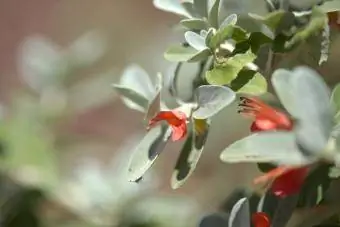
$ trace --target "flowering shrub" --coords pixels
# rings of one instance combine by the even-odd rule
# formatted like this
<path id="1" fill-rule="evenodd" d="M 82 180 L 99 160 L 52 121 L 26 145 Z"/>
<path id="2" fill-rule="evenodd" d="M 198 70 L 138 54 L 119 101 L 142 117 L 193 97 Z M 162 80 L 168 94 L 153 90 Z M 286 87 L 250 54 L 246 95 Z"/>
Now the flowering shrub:
<path id="1" fill-rule="evenodd" d="M 265 184 L 265 189 L 261 195 L 245 192 L 235 200 L 230 208 L 224 210 L 224 214 L 213 214 L 206 217 L 200 222 L 200 226 L 233 226 L 237 227 L 254 226 L 286 226 L 296 208 L 312 208 L 327 207 L 324 215 L 303 220 L 300 226 L 311 226 L 326 221 L 340 211 L 335 203 L 333 185 L 337 180 L 331 173 L 340 165 L 339 140 L 340 85 L 329 88 L 322 76 L 313 68 L 303 65 L 291 68 L 276 68 L 273 60 L 278 56 L 287 56 L 303 44 L 311 42 L 312 38 L 318 37 L 322 40 L 315 48 L 319 49 L 319 66 L 328 60 L 330 42 L 330 32 L 338 31 L 340 1 L 301 1 L 301 5 L 292 1 L 266 0 L 268 15 L 246 15 L 228 14 L 223 6 L 223 0 L 208 1 L 204 0 L 183 1 L 175 0 L 153 0 L 154 7 L 181 16 L 180 25 L 183 30 L 183 42 L 169 47 L 164 54 L 165 59 L 176 64 L 176 69 L 169 75 L 158 75 L 158 82 L 154 85 L 145 71 L 137 65 L 130 65 L 122 75 L 120 83 L 113 85 L 128 107 L 145 113 L 145 136 L 136 148 L 128 169 L 130 181 L 139 181 L 164 149 L 167 143 L 185 140 L 173 172 L 171 186 L 175 189 L 183 185 L 194 172 L 208 139 L 211 122 L 216 114 L 225 108 L 232 108 L 230 104 L 238 102 L 239 110 L 235 110 L 244 116 L 252 118 L 253 122 L 249 129 L 250 135 L 231 144 L 220 153 L 220 160 L 226 163 L 256 163 L 264 175 L 255 179 L 253 184 Z M 193 80 L 188 82 L 192 87 L 190 99 L 185 99 L 179 94 L 178 80 L 181 68 L 185 63 L 195 63 L 200 67 Z M 168 92 L 177 103 L 177 107 L 169 108 L 163 97 L 164 92 Z M 261 98 L 268 93 L 275 95 L 277 104 L 273 106 Z M 264 51 L 269 55 L 264 57 L 260 52 Z M 260 65 L 259 61 L 265 61 L 264 67 Z M 255 25 L 250 28 L 247 24 Z"/>

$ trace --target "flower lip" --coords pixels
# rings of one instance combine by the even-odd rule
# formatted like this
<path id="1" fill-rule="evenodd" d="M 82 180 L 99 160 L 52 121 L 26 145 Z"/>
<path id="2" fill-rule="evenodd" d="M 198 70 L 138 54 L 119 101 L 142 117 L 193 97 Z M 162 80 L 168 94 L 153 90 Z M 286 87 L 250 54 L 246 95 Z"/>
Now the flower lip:
<path id="1" fill-rule="evenodd" d="M 268 105 L 256 98 L 240 97 L 239 109 L 238 112 L 246 116 L 251 117 L 255 119 L 254 125 L 252 125 L 253 131 L 260 131 L 274 129 L 288 130 L 292 130 L 293 126 L 293 122 L 287 115 L 280 111 Z"/>

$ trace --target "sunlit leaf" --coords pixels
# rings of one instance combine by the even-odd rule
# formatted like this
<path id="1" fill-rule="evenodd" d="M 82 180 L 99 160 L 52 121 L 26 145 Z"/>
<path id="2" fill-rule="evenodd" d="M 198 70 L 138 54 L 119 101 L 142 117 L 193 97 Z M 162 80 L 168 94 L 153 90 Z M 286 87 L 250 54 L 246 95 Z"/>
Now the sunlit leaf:
<path id="1" fill-rule="evenodd" d="M 237 14 L 232 14 L 230 15 L 224 19 L 225 20 L 221 23 L 220 28 L 221 29 L 225 27 L 230 25 L 235 26 L 237 22 Z"/>
<path id="2" fill-rule="evenodd" d="M 285 11 L 281 10 L 279 10 L 268 14 L 264 17 L 254 14 L 250 13 L 249 12 L 249 16 L 256 20 L 258 20 L 262 22 L 264 24 L 273 31 L 274 33 L 277 27 L 280 23 L 282 19 L 285 14 Z"/>
<path id="3" fill-rule="evenodd" d="M 213 85 L 223 85 L 230 84 L 231 81 L 235 79 L 240 71 L 248 64 L 254 61 L 256 57 L 257 56 L 250 52 L 249 52 L 242 54 L 238 54 L 232 57 L 228 58 L 228 60 L 223 65 L 219 65 L 214 68 L 211 70 L 206 72 L 206 78 L 209 83 Z"/>
<path id="4" fill-rule="evenodd" d="M 235 94 L 230 88 L 222 86 L 214 85 L 202 85 L 196 89 L 196 93 L 198 108 L 193 113 L 194 118 L 199 119 L 205 119 L 209 118 L 213 116 L 223 109 L 225 107 L 232 103 L 235 99 L 236 95 Z"/>
<path id="5" fill-rule="evenodd" d="M 173 47 L 168 48 L 166 52 L 164 54 L 165 59 L 172 62 L 193 62 L 203 60 L 207 58 L 207 57 L 211 55 L 211 53 L 209 49 L 205 49 L 201 51 L 197 51 L 197 50 L 191 47 L 175 46 L 171 46 Z"/>
<path id="6" fill-rule="evenodd" d="M 218 48 L 220 44 L 221 44 L 226 40 L 232 37 L 234 27 L 232 25 L 228 25 L 220 29 L 213 35 L 212 36 L 209 41 L 208 46 L 213 49 Z"/>
<path id="7" fill-rule="evenodd" d="M 155 93 L 155 88 L 152 83 L 148 74 L 138 65 L 132 64 L 127 67 L 122 74 L 120 81 L 116 84 L 113 84 L 113 87 L 122 95 L 122 99 L 127 106 L 132 109 L 138 110 L 142 112 L 147 108 L 149 100 L 152 99 Z"/>
<path id="8" fill-rule="evenodd" d="M 295 134 L 290 132 L 259 132 L 261 133 L 256 133 L 237 141 L 233 143 L 223 150 L 220 155 L 220 159 L 224 162 L 230 163 L 249 162 L 270 162 L 275 164 L 290 165 L 294 166 L 297 165 L 302 165 L 310 163 L 312 160 L 307 159 L 300 151 L 297 146 L 295 142 Z"/>
<path id="9" fill-rule="evenodd" d="M 174 170 L 171 181 L 172 188 L 176 189 L 183 185 L 185 182 L 191 175 L 194 171 L 203 151 L 208 135 L 210 126 L 210 120 L 202 120 L 193 118 L 192 121 L 193 125 L 192 132 L 188 137 L 182 149 Z"/>
<path id="10" fill-rule="evenodd" d="M 175 0 L 153 0 L 153 5 L 157 8 L 164 11 L 169 12 L 180 15 L 180 16 L 191 17 L 191 16 L 181 3 L 181 1 Z"/>
<path id="11" fill-rule="evenodd" d="M 250 227 L 250 221 L 249 204 L 247 198 L 242 198 L 235 204 L 230 213 L 229 222 L 228 221 L 228 226 L 235 226 Z"/>
<path id="12" fill-rule="evenodd" d="M 219 18 L 219 12 L 220 0 L 214 0 L 214 2 L 209 12 L 208 20 L 209 20 L 211 26 L 217 28 L 218 28 L 219 24 L 218 26 Z"/>
<path id="13" fill-rule="evenodd" d="M 333 109 L 334 107 L 335 115 L 335 119 L 338 124 L 340 121 L 340 84 L 338 84 L 333 88 L 331 96 L 331 102 Z"/>
<path id="14" fill-rule="evenodd" d="M 255 71 L 251 79 L 244 85 L 239 90 L 238 88 L 237 93 L 241 93 L 253 95 L 261 95 L 267 92 L 267 81 L 263 76 L 263 75 Z M 233 89 L 233 85 L 232 87 L 234 81 L 233 81 L 231 86 Z M 239 76 L 240 78 L 240 75 Z"/>
<path id="15" fill-rule="evenodd" d="M 333 126 L 333 113 L 330 101 L 330 91 L 323 79 L 317 72 L 307 67 L 298 67 L 293 70 L 293 75 L 290 82 L 291 84 L 291 91 L 294 96 L 294 102 L 296 107 L 297 107 L 294 113 L 296 118 L 299 119 L 299 123 L 296 128 L 297 137 L 299 145 L 309 153 L 318 153 L 323 151 L 326 147 L 330 138 Z"/>
<path id="16" fill-rule="evenodd" d="M 186 40 L 190 46 L 197 50 L 197 51 L 201 51 L 207 48 L 205 44 L 205 38 L 196 33 L 191 31 L 186 31 L 184 35 Z"/>
<path id="17" fill-rule="evenodd" d="M 180 24 L 187 28 L 191 30 L 199 30 L 206 29 L 208 26 L 206 22 L 206 21 L 203 20 L 198 18 L 192 18 L 190 19 L 184 19 L 180 21 Z"/>
<path id="18" fill-rule="evenodd" d="M 167 126 L 161 124 L 154 127 L 150 130 L 136 147 L 131 160 L 128 170 L 128 175 L 129 181 L 135 181 L 141 178 L 145 173 L 152 165 L 161 152 L 163 151 L 167 142 L 168 142 L 171 135 L 171 132 Z"/>
<path id="19" fill-rule="evenodd" d="M 313 8 L 313 9 L 309 23 L 303 28 L 299 31 L 295 33 L 291 39 L 285 44 L 286 48 L 290 48 L 296 44 L 300 42 L 305 40 L 316 33 L 321 32 L 327 22 L 327 14 L 317 7 Z"/>

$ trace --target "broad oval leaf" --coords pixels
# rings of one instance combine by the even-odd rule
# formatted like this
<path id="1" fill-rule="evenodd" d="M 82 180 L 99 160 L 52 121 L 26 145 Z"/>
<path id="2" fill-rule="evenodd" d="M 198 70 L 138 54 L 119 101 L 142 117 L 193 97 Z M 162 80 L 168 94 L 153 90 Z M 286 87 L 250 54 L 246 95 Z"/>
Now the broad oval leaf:
<path id="1" fill-rule="evenodd" d="M 268 88 L 267 81 L 263 75 L 257 72 L 254 72 L 253 76 L 250 79 L 250 80 L 239 89 L 238 88 L 237 93 L 241 93 L 245 94 L 254 95 L 256 96 L 261 95 L 267 92 L 267 86 Z M 231 83 L 231 87 L 233 88 L 233 84 L 236 79 Z M 241 77 L 240 74 L 239 77 Z"/>
<path id="2" fill-rule="evenodd" d="M 323 80 L 320 75 L 313 70 L 307 67 L 298 67 L 293 70 L 293 75 L 291 79 L 291 89 L 294 96 L 294 102 L 297 107 L 294 114 L 299 121 L 299 123 L 296 128 L 297 140 L 298 144 L 307 152 L 313 154 L 322 152 L 326 147 L 330 138 L 333 127 L 333 113 L 330 101 L 330 90 Z"/>
<path id="3" fill-rule="evenodd" d="M 177 46 L 173 46 L 169 48 L 168 48 L 164 54 L 165 59 L 172 62 L 193 62 L 203 60 L 207 58 L 207 57 L 211 55 L 211 53 L 209 49 L 205 49 L 201 51 L 197 51 L 197 50 L 191 47 Z"/>
<path id="4" fill-rule="evenodd" d="M 146 71 L 136 64 L 132 64 L 127 67 L 124 71 L 118 84 L 113 84 L 113 87 L 123 96 L 122 99 L 127 106 L 132 109 L 138 110 L 144 112 L 148 105 L 149 100 L 153 98 L 156 91 L 151 81 L 149 76 Z"/>
<path id="5" fill-rule="evenodd" d="M 210 120 L 202 120 L 193 118 L 192 121 L 193 126 L 192 131 L 188 137 L 182 149 L 174 170 L 171 181 L 171 185 L 173 189 L 176 189 L 183 185 L 185 182 L 191 175 L 194 171 L 203 151 L 208 135 L 210 127 Z"/>
<path id="6" fill-rule="evenodd" d="M 230 15 L 226 18 L 224 20 L 221 24 L 220 27 L 220 29 L 225 27 L 226 26 L 232 25 L 232 26 L 236 25 L 237 21 L 237 14 L 232 14 Z"/>
<path id="7" fill-rule="evenodd" d="M 228 61 L 222 65 L 217 66 L 211 70 L 206 72 L 206 78 L 209 84 L 216 85 L 225 85 L 230 84 L 230 82 L 236 78 L 238 74 L 244 67 L 250 63 L 251 63 L 256 59 L 256 55 L 248 51 L 248 52 L 242 54 L 238 54 L 232 57 L 228 58 Z"/>
<path id="8" fill-rule="evenodd" d="M 164 124 L 160 124 L 152 128 L 144 137 L 140 143 L 136 147 L 132 157 L 129 165 L 128 172 L 129 181 L 135 181 L 139 180 L 152 165 L 161 152 L 163 151 L 171 135 L 171 130 L 168 126 Z"/>
<path id="9" fill-rule="evenodd" d="M 191 31 L 186 31 L 184 35 L 186 40 L 190 46 L 194 48 L 199 51 L 201 51 L 207 48 L 205 44 L 205 38 L 196 33 Z"/>
<path id="10" fill-rule="evenodd" d="M 191 30 L 199 30 L 206 29 L 208 26 L 206 22 L 206 21 L 203 20 L 198 18 L 192 18 L 190 19 L 184 19 L 180 21 L 180 24 L 185 27 Z"/>
<path id="11" fill-rule="evenodd" d="M 250 221 L 249 204 L 247 198 L 242 198 L 235 204 L 230 213 L 229 221 L 228 222 L 228 226 L 235 227 L 250 227 Z"/>
<path id="12" fill-rule="evenodd" d="M 309 164 L 315 160 L 308 159 L 301 153 L 296 144 L 295 134 L 292 132 L 288 132 L 278 131 L 276 132 L 263 132 L 255 133 L 249 136 L 237 141 L 233 143 L 223 150 L 220 155 L 220 159 L 224 162 L 229 163 L 252 162 L 250 163 L 259 162 L 270 162 L 278 165 L 299 166 Z"/>
<path id="13" fill-rule="evenodd" d="M 210 23 L 211 26 L 215 28 L 218 28 L 219 24 L 219 14 L 220 0 L 215 0 L 210 10 L 209 11 L 208 19 Z"/>
<path id="14" fill-rule="evenodd" d="M 157 8 L 164 11 L 169 12 L 180 15 L 181 16 L 189 17 L 190 18 L 191 16 L 187 10 L 185 9 L 181 3 L 181 1 L 175 0 L 153 0 L 153 5 Z"/>
<path id="15" fill-rule="evenodd" d="M 222 86 L 214 85 L 202 85 L 196 89 L 196 95 L 198 107 L 193 113 L 193 117 L 197 119 L 205 119 L 209 118 L 213 116 L 223 109 L 225 107 L 232 103 L 235 99 L 236 95 L 235 94 L 230 88 Z"/>
<path id="16" fill-rule="evenodd" d="M 208 46 L 213 49 L 218 48 L 220 45 L 221 44 L 228 39 L 231 38 L 234 30 L 234 28 L 232 25 L 228 25 L 224 27 L 219 29 L 214 35 L 212 35 L 208 43 Z"/>

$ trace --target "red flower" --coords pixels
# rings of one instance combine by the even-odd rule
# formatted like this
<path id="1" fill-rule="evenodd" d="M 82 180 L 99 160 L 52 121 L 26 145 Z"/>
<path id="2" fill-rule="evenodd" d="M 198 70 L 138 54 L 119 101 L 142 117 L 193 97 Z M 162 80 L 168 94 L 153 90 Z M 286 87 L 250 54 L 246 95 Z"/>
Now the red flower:
<path id="1" fill-rule="evenodd" d="M 243 115 L 253 117 L 254 121 L 251 126 L 251 132 L 263 131 L 276 130 L 280 129 L 281 130 L 291 130 L 293 126 L 291 119 L 283 113 L 271 107 L 259 100 L 255 98 L 251 98 L 241 97 L 241 101 L 239 105 L 242 108 L 238 111 Z"/>
<path id="2" fill-rule="evenodd" d="M 262 212 L 257 212 L 252 215 L 252 222 L 254 226 L 255 227 L 268 227 L 270 226 L 270 222 L 269 218 L 266 213 Z"/>
<path id="3" fill-rule="evenodd" d="M 174 109 L 174 110 L 161 111 L 154 117 L 149 121 L 148 130 L 158 123 L 160 121 L 166 120 L 172 130 L 172 139 L 173 141 L 177 141 L 185 137 L 185 136 L 187 132 L 187 117 L 185 113 L 179 110 Z"/>
<path id="4" fill-rule="evenodd" d="M 248 98 L 242 97 L 239 106 L 242 108 L 239 112 L 247 116 L 251 116 L 255 119 L 250 128 L 251 132 L 267 131 L 276 130 L 285 130 L 290 131 L 293 127 L 293 123 L 289 117 L 283 113 L 271 107 L 259 100 L 254 98 Z M 296 167 L 290 167 L 280 166 L 259 177 L 254 180 L 255 184 L 266 182 L 273 180 L 271 187 L 271 191 L 276 195 L 282 197 L 294 194 L 299 192 L 304 180 L 308 173 L 308 167 L 304 166 L 295 168 Z"/>
<path id="5" fill-rule="evenodd" d="M 338 11 L 332 11 L 334 12 L 329 12 L 327 13 L 328 17 L 328 22 L 330 26 L 335 28 L 340 29 L 340 12 Z"/>

